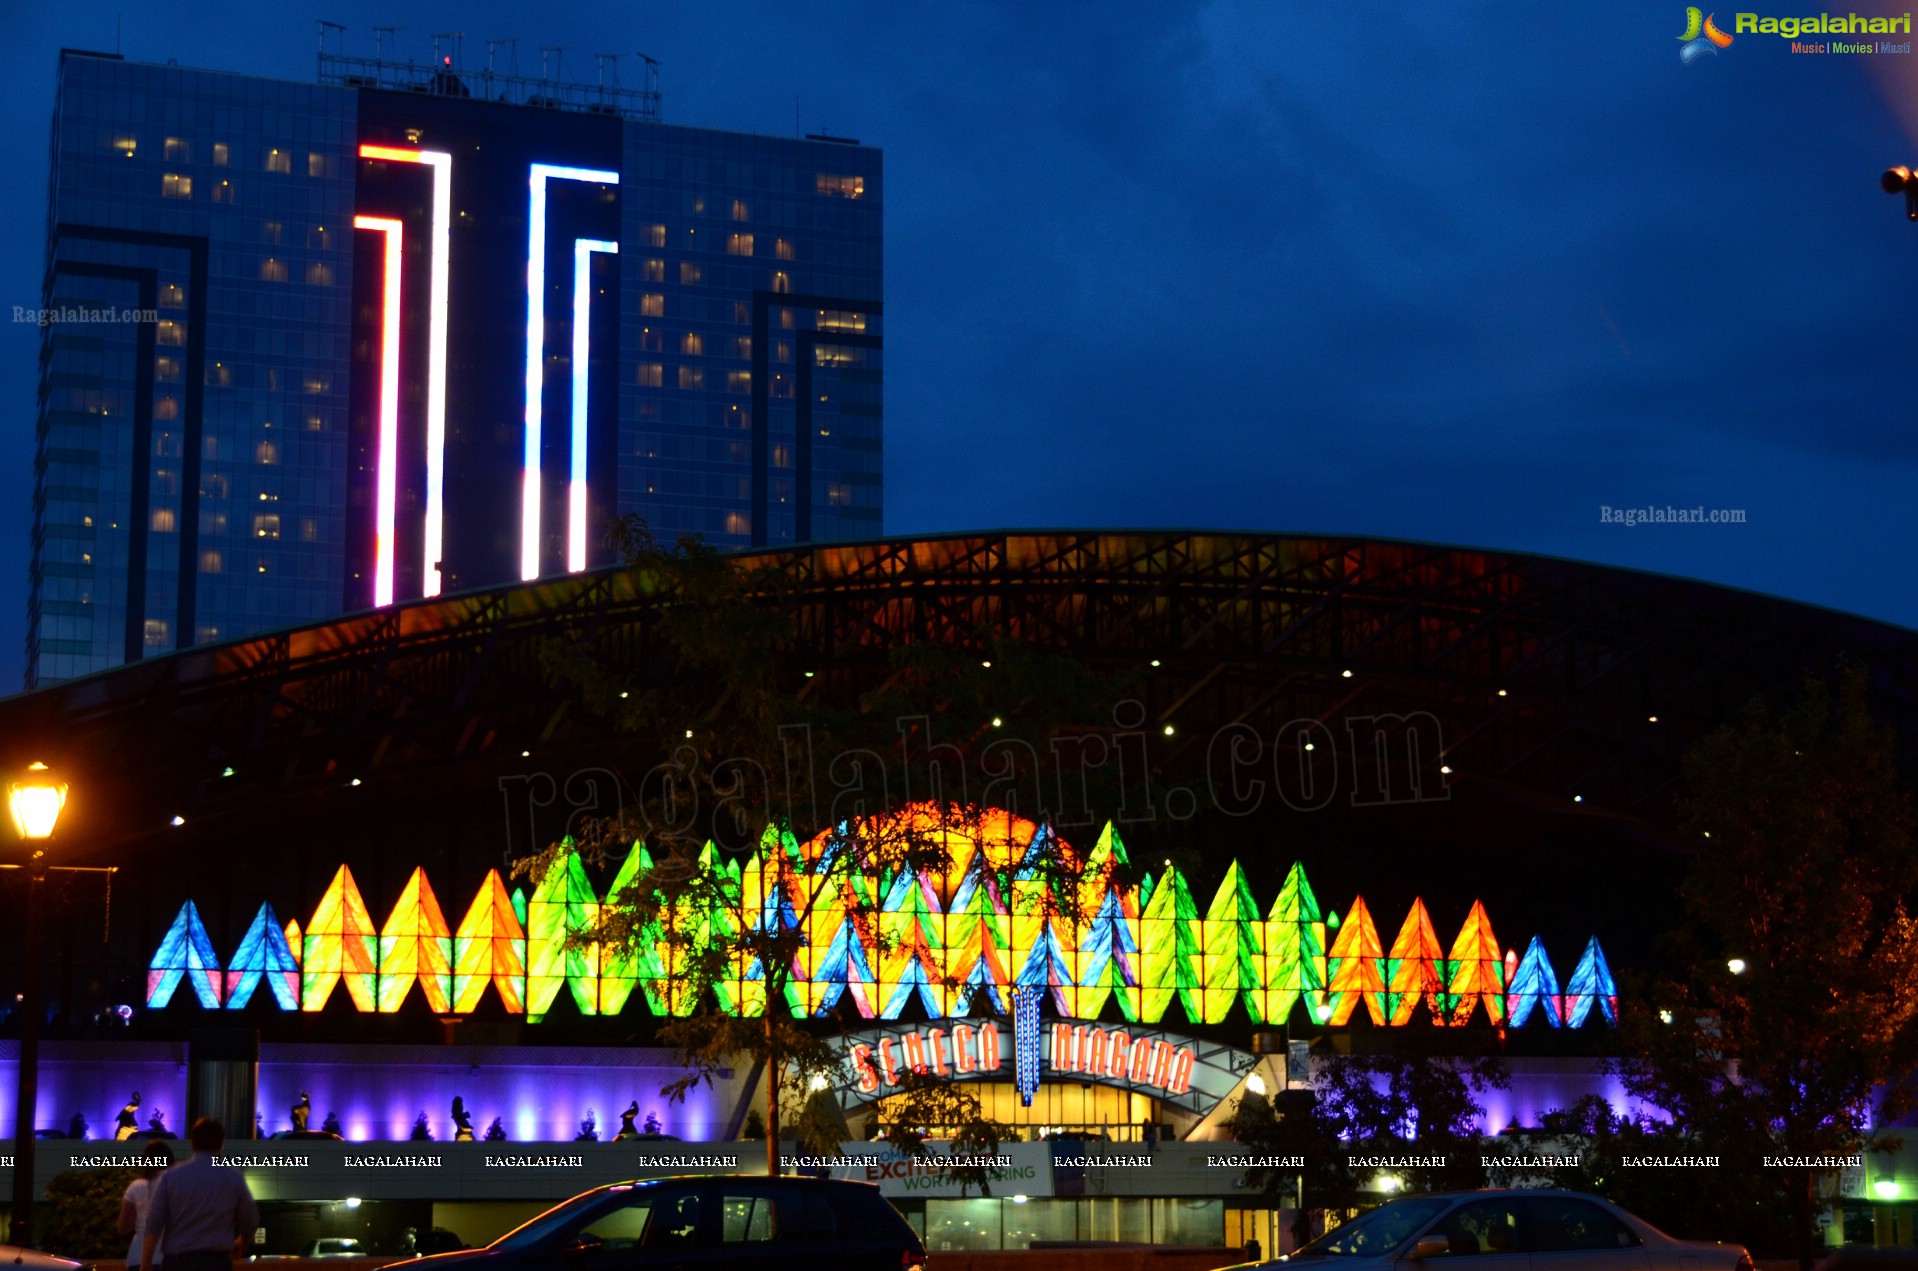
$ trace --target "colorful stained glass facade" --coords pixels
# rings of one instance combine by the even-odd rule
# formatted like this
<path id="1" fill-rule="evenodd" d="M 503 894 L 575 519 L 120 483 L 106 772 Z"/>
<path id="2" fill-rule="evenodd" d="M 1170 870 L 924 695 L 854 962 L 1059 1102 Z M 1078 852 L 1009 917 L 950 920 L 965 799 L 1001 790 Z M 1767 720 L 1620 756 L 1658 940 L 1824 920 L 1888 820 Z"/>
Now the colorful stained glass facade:
<path id="1" fill-rule="evenodd" d="M 490 872 L 452 930 L 423 869 L 412 872 L 384 922 L 376 925 L 350 869 L 340 868 L 304 926 L 262 905 L 224 967 L 194 902 L 185 902 L 150 963 L 148 1007 L 168 1006 L 184 982 L 204 1008 L 245 1008 L 263 983 L 279 1009 L 317 1011 L 342 987 L 360 1012 L 396 1012 L 416 988 L 434 1012 L 473 1012 L 491 992 L 505 1012 L 538 1021 L 565 995 L 579 1014 L 687 1015 L 698 1005 L 684 984 L 689 947 L 720 943 L 745 927 L 805 932 L 782 1008 L 802 1017 L 849 1006 L 862 1018 L 939 1017 L 1009 1012 L 1014 988 L 1038 990 L 1059 1018 L 1096 1019 L 1111 1003 L 1132 1024 L 1184 1023 L 1219 1024 L 1240 1004 L 1251 1022 L 1278 1025 L 1300 1012 L 1310 1024 L 1404 1026 L 1420 1021 L 1580 1027 L 1594 1016 L 1616 1023 L 1616 984 L 1595 936 L 1562 982 L 1536 935 L 1519 952 L 1500 948 L 1484 905 L 1475 901 L 1448 947 L 1422 900 L 1413 901 L 1388 949 L 1366 899 L 1354 897 L 1343 918 L 1322 909 L 1301 864 L 1293 863 L 1265 916 L 1243 868 L 1232 862 L 1202 908 L 1182 871 L 1169 863 L 1156 875 L 1133 870 L 1119 833 L 1109 824 L 1083 857 L 1042 827 L 999 811 L 949 826 L 921 805 L 894 818 L 920 836 L 942 836 L 948 867 L 875 875 L 824 864 L 834 849 L 827 834 L 805 843 L 771 830 L 755 854 L 727 860 L 709 843 L 698 864 L 724 880 L 705 907 L 665 906 L 635 949 L 567 948 L 567 937 L 644 879 L 653 864 L 645 846 L 633 846 L 602 897 L 577 853 L 567 851 L 527 897 Z M 767 1009 L 763 968 L 740 954 L 714 991 L 723 1008 L 752 1017 Z"/>

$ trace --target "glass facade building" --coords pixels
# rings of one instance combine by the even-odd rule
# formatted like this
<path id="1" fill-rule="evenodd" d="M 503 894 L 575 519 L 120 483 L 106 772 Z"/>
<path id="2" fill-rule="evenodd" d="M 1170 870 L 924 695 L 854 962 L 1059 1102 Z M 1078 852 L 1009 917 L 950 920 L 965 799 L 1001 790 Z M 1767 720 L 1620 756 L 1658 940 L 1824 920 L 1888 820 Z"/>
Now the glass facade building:
<path id="1" fill-rule="evenodd" d="M 503 90 L 489 78 L 410 66 L 304 84 L 70 52 L 62 53 L 54 118 L 42 337 L 27 684 L 48 684 L 148 656 L 409 599 L 609 564 L 602 526 L 615 514 L 638 513 L 664 538 L 687 532 L 734 547 L 876 536 L 882 529 L 881 152 L 843 140 L 774 138 L 675 126 L 609 104 Z"/>

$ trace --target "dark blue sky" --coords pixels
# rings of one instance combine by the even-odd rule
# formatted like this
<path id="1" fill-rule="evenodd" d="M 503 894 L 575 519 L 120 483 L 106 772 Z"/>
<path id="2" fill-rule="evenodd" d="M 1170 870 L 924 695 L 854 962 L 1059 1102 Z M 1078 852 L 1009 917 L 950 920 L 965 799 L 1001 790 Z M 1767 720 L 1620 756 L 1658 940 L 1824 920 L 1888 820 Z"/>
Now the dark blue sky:
<path id="1" fill-rule="evenodd" d="M 26 5 L 14 0 L 0 71 L 8 128 L 0 138 L 0 313 L 40 303 L 48 128 L 58 47 L 115 48 L 135 58 L 310 80 L 320 16 L 348 25 L 346 52 L 371 55 L 374 23 L 404 26 L 386 50 L 427 60 L 433 31 L 464 30 L 466 64 L 483 65 L 487 37 L 517 37 L 521 73 L 538 71 L 540 45 L 566 45 L 565 71 L 591 80 L 595 51 L 644 51 L 661 60 L 668 121 L 781 134 L 802 129 L 854 136 L 886 150 L 886 531 L 896 533 L 1004 526 L 1177 526 L 1373 534 L 1556 554 L 1707 579 L 1918 625 L 1918 565 L 1913 558 L 1918 230 L 1875 185 L 1886 164 L 1918 161 L 1918 145 L 1888 103 L 1918 93 L 1918 56 L 1794 56 L 1777 36 L 1743 35 L 1717 56 L 1680 64 L 1678 3 L 1305 6 L 1275 3 L 1050 5 L 424 4 L 330 0 L 295 17 L 231 3 Z M 0 322 L 0 581 L 0 686 L 19 683 L 31 517 L 36 328 Z M 1743 525 L 1602 525 L 1600 505 L 1743 509 Z"/>

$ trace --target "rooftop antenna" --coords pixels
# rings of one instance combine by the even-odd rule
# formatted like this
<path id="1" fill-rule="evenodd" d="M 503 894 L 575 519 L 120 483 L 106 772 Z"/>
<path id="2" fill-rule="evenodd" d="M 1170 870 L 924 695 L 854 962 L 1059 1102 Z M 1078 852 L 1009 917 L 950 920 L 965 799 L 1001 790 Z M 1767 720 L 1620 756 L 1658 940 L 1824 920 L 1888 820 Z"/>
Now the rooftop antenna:
<path id="1" fill-rule="evenodd" d="M 598 66 L 598 79 L 599 87 L 603 90 L 606 85 L 606 74 L 609 64 L 612 65 L 614 86 L 618 87 L 618 74 L 616 60 L 619 55 L 615 53 L 598 53 L 594 55 Z"/>
<path id="2" fill-rule="evenodd" d="M 546 81 L 563 72 L 563 54 L 569 46 L 541 46 L 542 58 L 542 81 Z M 551 61 L 552 73 L 549 74 L 549 63 L 548 54 L 552 54 Z"/>
<path id="3" fill-rule="evenodd" d="M 640 51 L 637 55 L 646 67 L 644 91 L 657 95 L 659 87 L 659 80 L 660 64 L 657 60 Z"/>
<path id="4" fill-rule="evenodd" d="M 464 32 L 434 33 L 434 62 L 436 70 L 451 70 L 458 71 L 462 69 L 461 44 Z M 442 46 L 442 41 L 446 41 L 451 49 L 451 61 L 446 60 L 445 51 Z"/>
<path id="5" fill-rule="evenodd" d="M 319 51 L 321 56 L 325 56 L 325 40 L 328 31 L 339 33 L 335 42 L 340 45 L 340 52 L 343 53 L 343 34 L 346 29 L 344 25 L 326 20 L 316 20 L 316 25 L 318 29 Z"/>
<path id="6" fill-rule="evenodd" d="M 396 33 L 404 28 L 388 25 L 390 26 L 375 26 L 376 41 L 375 60 L 377 64 L 383 57 L 383 45 L 384 39 L 387 35 Z"/>

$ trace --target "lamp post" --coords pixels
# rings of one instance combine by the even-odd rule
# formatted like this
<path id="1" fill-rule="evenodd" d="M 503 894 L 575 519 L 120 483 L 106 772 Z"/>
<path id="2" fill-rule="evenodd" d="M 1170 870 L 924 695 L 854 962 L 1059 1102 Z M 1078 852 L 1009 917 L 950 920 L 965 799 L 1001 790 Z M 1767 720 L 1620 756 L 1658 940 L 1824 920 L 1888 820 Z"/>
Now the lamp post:
<path id="1" fill-rule="evenodd" d="M 23 989 L 19 1002 L 21 1024 L 17 1076 L 11 1242 L 20 1247 L 32 1247 L 32 1215 L 34 1200 L 35 1109 L 37 1104 L 39 1031 L 41 1004 L 42 890 L 46 872 L 45 852 L 67 797 L 67 785 L 41 763 L 36 763 L 8 787 L 8 803 L 15 827 L 27 849 L 28 895 L 26 909 Z"/>

